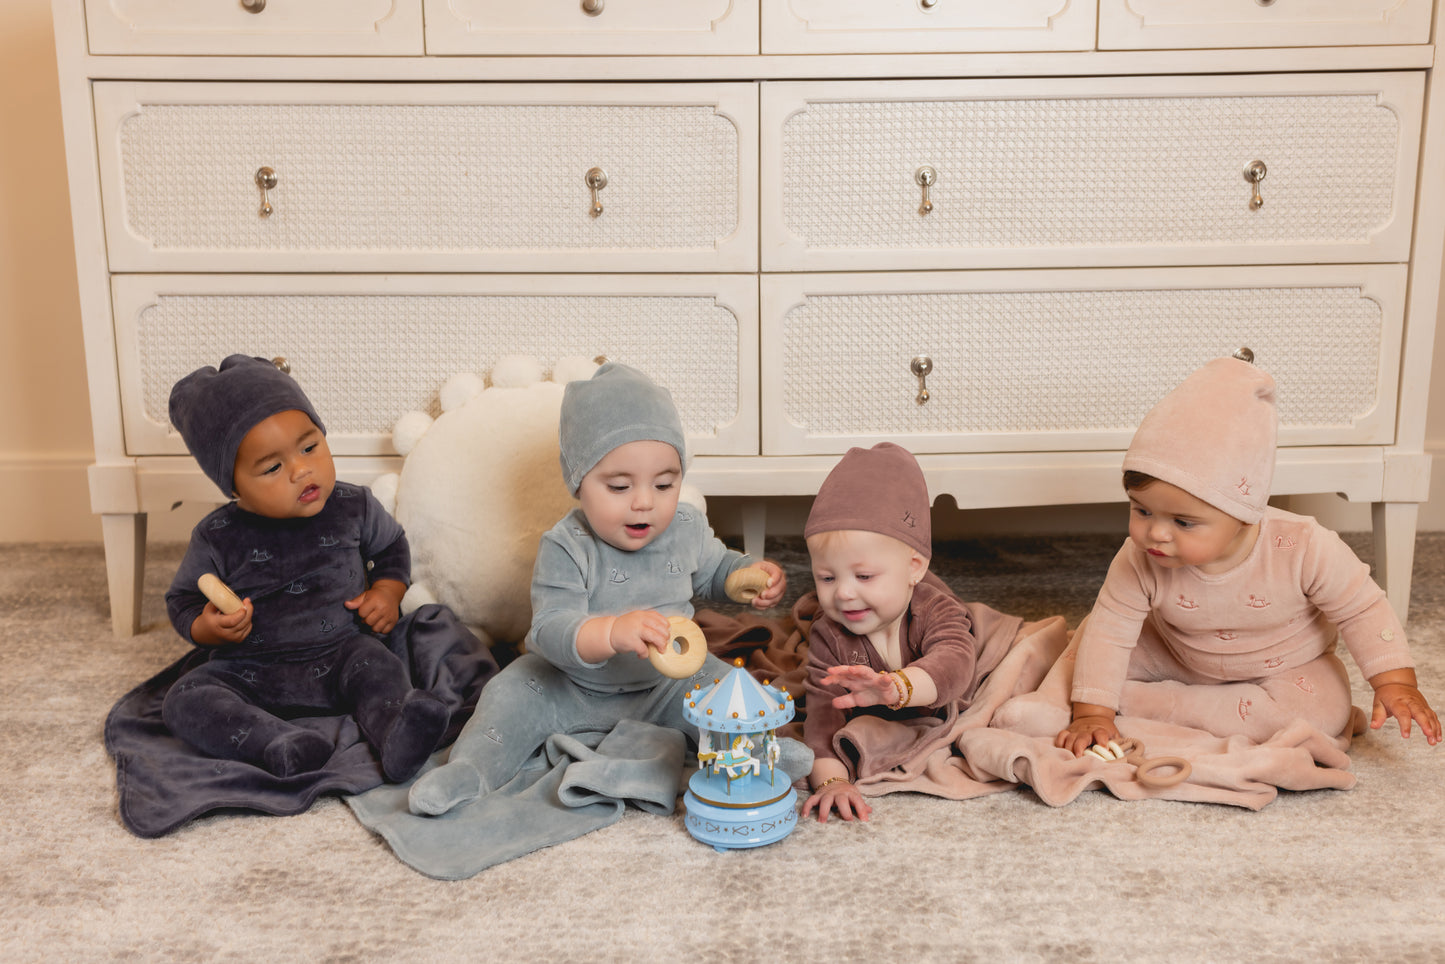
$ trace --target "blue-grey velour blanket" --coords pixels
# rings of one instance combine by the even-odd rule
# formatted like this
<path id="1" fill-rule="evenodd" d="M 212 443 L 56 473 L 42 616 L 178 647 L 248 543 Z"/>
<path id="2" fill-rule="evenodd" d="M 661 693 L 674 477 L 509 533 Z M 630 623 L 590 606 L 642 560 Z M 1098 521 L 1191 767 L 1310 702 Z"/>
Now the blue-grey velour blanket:
<path id="1" fill-rule="evenodd" d="M 418 816 L 408 812 L 408 785 L 385 785 L 345 800 L 362 824 L 385 839 L 400 860 L 429 877 L 452 880 L 470 877 L 489 867 L 580 836 L 618 821 L 628 803 L 653 814 L 672 814 L 681 787 L 687 739 L 681 731 L 634 720 L 623 720 L 607 733 L 554 734 L 509 783 L 439 816 Z M 423 774 L 445 760 L 446 752 L 437 752 L 422 770 Z"/>
<path id="2" fill-rule="evenodd" d="M 207 653 L 199 647 L 125 695 L 112 709 L 103 728 L 106 748 L 116 762 L 120 818 L 128 830 L 141 837 L 159 837 L 212 810 L 236 809 L 288 816 L 307 810 L 323 793 L 361 793 L 385 783 L 379 759 L 350 715 L 300 717 L 292 722 L 316 730 L 332 742 L 336 749 L 323 769 L 282 778 L 248 763 L 212 758 L 171 734 L 162 719 L 162 704 L 168 690 L 184 673 L 206 661 Z M 498 670 L 497 662 L 483 643 L 444 606 L 427 605 L 407 615 L 386 638 L 388 645 L 410 668 L 413 686 L 429 690 L 448 705 L 452 717 L 442 745 L 450 744 L 473 711 L 483 686 Z"/>

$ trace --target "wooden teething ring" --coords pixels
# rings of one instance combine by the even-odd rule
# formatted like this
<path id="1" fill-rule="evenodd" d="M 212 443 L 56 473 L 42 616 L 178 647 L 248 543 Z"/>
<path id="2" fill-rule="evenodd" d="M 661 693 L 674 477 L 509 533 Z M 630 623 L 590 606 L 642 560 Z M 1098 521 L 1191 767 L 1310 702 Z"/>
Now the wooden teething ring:
<path id="1" fill-rule="evenodd" d="M 725 593 L 731 600 L 741 603 L 750 603 L 767 588 L 769 577 L 765 571 L 756 567 L 750 566 L 736 570 L 729 575 L 725 582 Z"/>
<path id="2" fill-rule="evenodd" d="M 650 650 L 649 657 L 652 664 L 660 673 L 671 678 L 680 679 L 691 676 L 701 668 L 708 654 L 705 636 L 699 626 L 692 620 L 673 615 L 669 620 L 669 641 L 662 651 Z"/>
<path id="3" fill-rule="evenodd" d="M 242 608 L 243 604 L 241 599 L 221 580 L 215 574 L 206 573 L 198 578 L 198 588 L 217 608 L 222 614 L 229 615 Z"/>
<path id="4" fill-rule="evenodd" d="M 1181 757 L 1168 757 L 1146 758 L 1144 745 L 1135 738 L 1123 738 L 1117 742 L 1111 741 L 1106 745 L 1094 744 L 1087 752 L 1108 762 L 1123 760 L 1136 766 L 1136 781 L 1146 788 L 1159 789 L 1172 787 L 1184 781 L 1192 772 L 1192 765 Z M 1156 774 L 1157 769 L 1174 767 L 1177 772 L 1162 775 Z"/>

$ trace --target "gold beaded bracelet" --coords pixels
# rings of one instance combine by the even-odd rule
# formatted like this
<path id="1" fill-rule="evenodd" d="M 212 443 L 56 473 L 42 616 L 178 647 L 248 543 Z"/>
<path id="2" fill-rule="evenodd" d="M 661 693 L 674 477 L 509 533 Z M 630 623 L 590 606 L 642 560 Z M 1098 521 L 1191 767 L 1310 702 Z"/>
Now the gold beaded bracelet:
<path id="1" fill-rule="evenodd" d="M 901 702 L 901 706 L 910 706 L 913 693 L 913 685 L 902 668 L 894 673 L 897 677 L 901 678 L 906 687 L 907 691 Z"/>
<path id="2" fill-rule="evenodd" d="M 832 784 L 838 782 L 849 782 L 846 777 L 839 776 L 835 776 L 825 780 L 813 789 L 815 793 L 820 793 L 826 788 Z"/>
<path id="3" fill-rule="evenodd" d="M 897 702 L 888 705 L 889 710 L 897 710 L 902 708 L 906 703 L 906 696 L 903 681 L 899 679 L 900 674 L 897 671 L 886 674 L 893 685 L 897 696 Z"/>

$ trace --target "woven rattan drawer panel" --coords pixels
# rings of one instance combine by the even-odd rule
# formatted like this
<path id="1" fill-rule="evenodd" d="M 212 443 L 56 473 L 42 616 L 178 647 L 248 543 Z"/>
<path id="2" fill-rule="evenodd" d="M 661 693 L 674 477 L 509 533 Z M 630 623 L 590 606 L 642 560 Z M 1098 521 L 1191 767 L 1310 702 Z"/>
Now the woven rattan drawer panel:
<path id="1" fill-rule="evenodd" d="M 758 0 L 610 0 L 585 2 L 566 0 L 424 0 L 428 53 L 504 55 L 553 54 L 657 55 L 756 54 L 758 50 Z"/>
<path id="2" fill-rule="evenodd" d="M 108 238 L 114 270 L 298 270 L 471 269 L 498 270 L 753 270 L 756 265 L 756 147 L 756 88 L 752 85 L 430 85 L 104 84 L 95 85 Z M 276 185 L 265 195 L 273 213 L 263 218 L 256 172 L 264 166 L 275 172 Z M 596 217 L 586 174 L 595 167 L 606 173 Z"/>
<path id="3" fill-rule="evenodd" d="M 222 2 L 191 0 L 84 0 L 90 51 L 99 54 L 322 55 L 332 54 L 377 55 L 421 54 L 423 50 L 421 0 L 311 0 L 252 4 L 253 13 L 237 0 Z"/>
<path id="4" fill-rule="evenodd" d="M 961 51 L 1080 50 L 1093 49 L 1095 37 L 1095 0 L 1012 0 L 1008 2 L 922 3 L 917 0 L 768 0 L 762 4 L 762 45 L 764 53 L 823 53 Z"/>
<path id="5" fill-rule="evenodd" d="M 1270 0 L 1099 0 L 1098 46 L 1102 49 L 1302 46 L 1429 43 L 1431 0 L 1317 0 L 1309 3 L 1281 2 Z"/>
<path id="6" fill-rule="evenodd" d="M 917 82 L 834 85 L 809 83 L 766 85 L 763 96 L 763 261 L 765 269 L 863 269 L 1406 260 L 1408 256 L 1422 88 L 1418 72 L 1384 74 L 1082 80 Z M 1257 159 L 1267 165 L 1257 208 L 1243 169 Z M 935 172 L 926 215 L 915 173 L 926 166 Z"/>
<path id="7" fill-rule="evenodd" d="M 896 439 L 917 452 L 1084 450 L 1125 446 L 1143 413 L 1187 373 L 1210 358 L 1249 346 L 1283 387 L 1279 401 L 1282 445 L 1390 442 L 1405 279 L 1403 265 L 1325 267 L 1121 270 L 898 275 L 868 274 L 793 276 L 764 279 L 762 302 L 764 454 L 833 453 L 881 439 Z M 917 355 L 931 359 L 926 402 L 918 403 L 919 380 L 909 367 Z"/>
<path id="8" fill-rule="evenodd" d="M 398 416 L 409 410 L 435 410 L 436 394 L 445 378 L 460 372 L 486 373 L 501 355 L 529 355 L 549 366 L 564 357 L 601 355 L 641 367 L 672 391 L 695 453 L 757 454 L 757 381 L 749 361 L 756 355 L 756 281 L 751 277 L 666 276 L 570 276 L 393 278 L 266 276 L 231 278 L 200 276 L 120 276 L 114 279 L 117 324 L 128 350 L 119 360 L 127 445 L 132 454 L 180 454 L 186 450 L 167 422 L 169 389 L 181 375 L 233 352 L 285 357 L 326 421 L 333 449 L 340 454 L 390 453 L 390 429 Z M 661 337 L 668 331 L 687 333 L 685 338 Z"/>

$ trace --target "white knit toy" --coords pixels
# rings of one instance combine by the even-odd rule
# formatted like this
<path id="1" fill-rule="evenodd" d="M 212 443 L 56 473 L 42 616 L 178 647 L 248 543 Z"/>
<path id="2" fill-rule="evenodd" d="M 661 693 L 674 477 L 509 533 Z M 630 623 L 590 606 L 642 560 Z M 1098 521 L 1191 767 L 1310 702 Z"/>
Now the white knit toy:
<path id="1" fill-rule="evenodd" d="M 537 359 L 506 355 L 492 368 L 490 388 L 479 375 L 463 374 L 450 378 L 438 392 L 442 414 L 434 419 L 419 410 L 402 415 L 393 428 L 393 445 L 404 458 L 400 472 L 381 476 L 371 485 L 374 495 L 405 529 L 411 550 L 413 583 L 401 603 L 405 613 L 431 602 L 445 603 L 487 643 L 521 643 L 531 623 L 530 584 L 540 537 L 576 505 L 565 488 L 559 464 L 558 423 L 564 384 L 591 377 L 597 363 L 583 357 L 558 360 L 548 381 Z M 684 484 L 681 498 L 706 511 L 700 493 Z"/>

